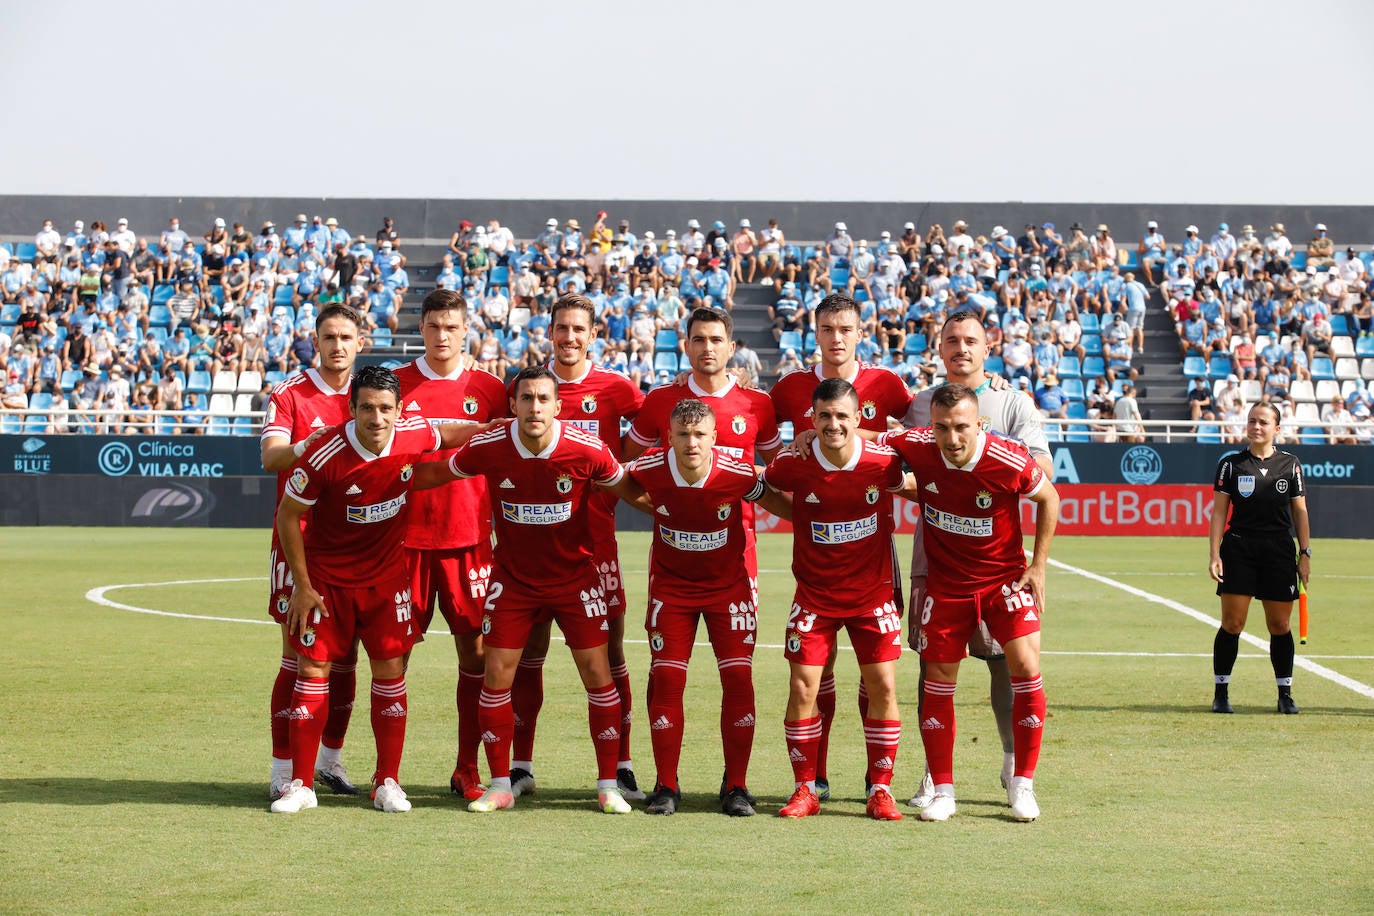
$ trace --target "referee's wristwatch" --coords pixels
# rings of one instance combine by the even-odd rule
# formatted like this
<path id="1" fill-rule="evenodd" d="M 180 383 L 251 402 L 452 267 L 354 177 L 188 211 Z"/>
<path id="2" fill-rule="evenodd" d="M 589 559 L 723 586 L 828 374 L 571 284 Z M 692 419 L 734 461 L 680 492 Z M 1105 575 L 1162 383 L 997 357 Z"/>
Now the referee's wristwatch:
<path id="1" fill-rule="evenodd" d="M 1311 548 L 1301 548 L 1299 551 L 1299 557 L 1306 557 L 1310 559 L 1312 555 Z"/>

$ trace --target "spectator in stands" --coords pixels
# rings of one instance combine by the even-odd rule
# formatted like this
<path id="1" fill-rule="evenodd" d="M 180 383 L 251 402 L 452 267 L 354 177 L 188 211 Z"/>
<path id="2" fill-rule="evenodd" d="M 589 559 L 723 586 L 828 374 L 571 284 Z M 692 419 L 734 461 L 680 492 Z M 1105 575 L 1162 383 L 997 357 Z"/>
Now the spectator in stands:
<path id="1" fill-rule="evenodd" d="M 775 377 L 781 378 L 783 376 L 792 372 L 799 371 L 805 368 L 798 356 L 796 350 L 792 348 L 787 348 L 781 355 L 773 373 Z"/>
<path id="2" fill-rule="evenodd" d="M 857 245 L 850 260 L 850 275 L 846 290 L 852 298 L 857 288 L 862 287 L 869 298 L 873 298 L 873 289 L 870 283 L 877 265 L 876 259 L 869 248 L 866 240 L 860 240 Z"/>
<path id="3" fill-rule="evenodd" d="M 763 365 L 758 355 L 747 343 L 743 338 L 735 338 L 735 350 L 729 361 L 728 366 L 743 371 L 747 387 L 757 387 L 763 372 Z"/>
<path id="4" fill-rule="evenodd" d="M 1327 226 L 1323 223 L 1317 223 L 1314 228 L 1314 236 L 1307 244 L 1307 263 L 1309 267 L 1315 267 L 1322 271 L 1334 265 L 1335 248 L 1334 243 L 1327 235 Z"/>
<path id="5" fill-rule="evenodd" d="M 786 283 L 781 294 L 769 307 L 769 314 L 774 340 L 779 340 L 784 332 L 793 331 L 804 332 L 806 327 L 806 312 L 797 296 L 794 284 Z"/>
<path id="6" fill-rule="evenodd" d="M 1098 224 L 1096 234 L 1092 240 L 1090 248 L 1092 262 L 1094 267 L 1099 270 L 1105 269 L 1117 263 L 1117 247 L 1106 224 Z"/>
<path id="7" fill-rule="evenodd" d="M 1354 427 L 1355 419 L 1338 393 L 1332 396 L 1331 402 L 1323 407 L 1321 414 L 1321 421 L 1325 424 L 1329 424 L 1327 430 L 1327 443 L 1333 445 L 1358 443 Z"/>
<path id="8" fill-rule="evenodd" d="M 1164 236 L 1159 232 L 1158 223 L 1154 220 L 1149 220 L 1146 225 L 1146 231 L 1137 247 L 1138 261 L 1144 276 L 1146 284 L 1153 286 L 1157 283 L 1155 271 L 1156 265 L 1162 265 L 1167 247 L 1167 242 Z"/>
<path id="9" fill-rule="evenodd" d="M 780 287 L 782 280 L 779 273 L 781 267 L 786 240 L 776 218 L 770 218 L 767 227 L 760 232 L 758 242 L 759 248 L 757 261 L 762 285 L 773 285 L 776 289 Z"/>
<path id="10" fill-rule="evenodd" d="M 242 336 L 242 344 L 238 354 L 239 360 L 239 371 L 254 371 L 265 375 L 267 363 L 265 344 L 261 333 L 257 331 L 243 331 Z"/>
<path id="11" fill-rule="evenodd" d="M 1291 348 L 1286 355 L 1286 361 L 1295 380 L 1310 380 L 1310 364 L 1304 344 L 1300 337 L 1295 337 L 1291 342 Z"/>
<path id="12" fill-rule="evenodd" d="M 543 366 L 552 359 L 554 349 L 552 341 L 548 339 L 542 327 L 535 327 L 529 330 L 529 337 L 524 362 L 524 367 Z"/>
<path id="13" fill-rule="evenodd" d="M 1210 359 L 1214 355 L 1229 355 L 1230 349 L 1230 336 L 1222 317 L 1218 314 L 1211 322 L 1208 328 L 1205 341 L 1206 349 L 1206 356 Z"/>
<path id="14" fill-rule="evenodd" d="M 642 243 L 639 253 L 635 255 L 630 267 L 630 284 L 637 288 L 646 282 L 656 291 L 663 280 L 659 270 L 659 259 L 651 242 Z"/>
<path id="15" fill-rule="evenodd" d="M 1319 292 L 1321 299 L 1329 314 L 1344 313 L 1346 309 L 1347 297 L 1350 291 L 1348 285 L 1342 276 L 1339 270 L 1332 268 L 1327 271 Z"/>
<path id="16" fill-rule="evenodd" d="M 1055 332 L 1047 324 L 1043 329 L 1037 332 L 1033 332 L 1033 336 L 1036 341 L 1033 348 L 1033 356 L 1034 374 L 1037 379 L 1042 379 L 1048 375 L 1053 374 L 1057 376 L 1062 352 L 1055 338 Z"/>
<path id="17" fill-rule="evenodd" d="M 1230 356 L 1233 372 L 1242 379 L 1258 379 L 1259 373 L 1258 356 L 1254 342 L 1251 336 L 1247 334 L 1241 334 L 1236 337 L 1238 341 L 1232 349 Z"/>
<path id="18" fill-rule="evenodd" d="M 1225 222 L 1220 222 L 1217 231 L 1211 238 L 1209 244 L 1213 254 L 1223 270 L 1232 271 L 1236 269 L 1235 259 L 1239 248 L 1237 239 L 1229 233 L 1229 224 Z"/>
<path id="19" fill-rule="evenodd" d="M 1102 353 L 1106 364 L 1105 372 L 1109 381 L 1114 382 L 1120 375 L 1133 380 L 1138 377 L 1139 371 L 1131 365 L 1132 351 L 1129 340 L 1104 340 Z"/>
<path id="20" fill-rule="evenodd" d="M 1135 395 L 1135 386 L 1128 382 L 1122 387 L 1122 394 L 1116 401 L 1112 413 L 1117 422 L 1118 440 L 1137 443 L 1145 441 L 1143 419 Z"/>
<path id="21" fill-rule="evenodd" d="M 1279 221 L 1271 225 L 1271 234 L 1263 241 L 1263 248 L 1266 258 L 1264 266 L 1265 272 L 1272 276 L 1281 276 L 1289 272 L 1293 246 L 1291 242 L 1286 236 L 1284 224 Z"/>
<path id="22" fill-rule="evenodd" d="M 1361 290 L 1351 316 L 1353 323 L 1352 332 L 1356 338 L 1362 338 L 1368 336 L 1374 336 L 1374 303 L 1371 299 L 1370 292 Z"/>
<path id="23" fill-rule="evenodd" d="M 1205 416 L 1210 417 L 1213 404 L 1213 398 L 1206 378 L 1195 378 L 1187 395 L 1187 400 L 1191 419 L 1196 422 Z"/>
<path id="24" fill-rule="evenodd" d="M 1263 383 L 1264 387 L 1263 394 L 1264 399 L 1271 402 L 1288 401 L 1293 377 L 1291 368 L 1287 362 L 1281 362 L 1268 372 Z"/>
<path id="25" fill-rule="evenodd" d="M 733 279 L 730 274 L 718 258 L 712 258 L 703 281 L 706 295 L 710 297 L 711 301 L 710 306 L 722 309 L 728 312 L 733 310 L 734 306 L 733 296 L 735 285 Z"/>
<path id="26" fill-rule="evenodd" d="M 1067 418 L 1067 411 L 1069 400 L 1068 395 L 1059 383 L 1058 375 L 1052 369 L 1045 373 L 1039 386 L 1035 389 L 1034 398 L 1037 407 L 1044 417 Z"/>
<path id="27" fill-rule="evenodd" d="M 1322 311 L 1314 311 L 1310 319 L 1302 325 L 1301 337 L 1307 358 L 1307 366 L 1311 366 L 1317 356 L 1330 357 L 1333 335 L 1332 326 Z"/>
<path id="28" fill-rule="evenodd" d="M 758 247 L 758 238 L 753 231 L 749 218 L 740 219 L 739 227 L 730 242 L 732 257 L 733 278 L 736 282 L 753 283 L 758 269 L 757 251 Z"/>
<path id="29" fill-rule="evenodd" d="M 1001 352 L 1008 380 L 1013 382 L 1020 378 L 1025 378 L 1028 382 L 1033 378 L 1034 362 L 1034 350 L 1028 339 L 1029 327 L 1022 321 L 1007 329 L 1007 336 Z"/>

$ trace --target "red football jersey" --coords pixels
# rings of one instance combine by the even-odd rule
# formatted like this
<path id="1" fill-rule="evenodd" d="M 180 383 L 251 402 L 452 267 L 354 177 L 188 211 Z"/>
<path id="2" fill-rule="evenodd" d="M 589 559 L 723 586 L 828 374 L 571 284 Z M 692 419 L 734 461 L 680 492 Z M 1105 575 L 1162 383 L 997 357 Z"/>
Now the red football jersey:
<path id="1" fill-rule="evenodd" d="M 312 520 L 304 532 L 307 562 L 312 581 L 337 586 L 368 584 L 405 572 L 404 548 L 409 490 L 420 454 L 438 449 L 440 435 L 421 418 L 401 418 L 396 421 L 390 443 L 376 456 L 357 441 L 354 421 L 343 424 L 313 443 L 293 466 L 287 484 L 287 495 L 311 507 L 309 514 Z"/>
<path id="2" fill-rule="evenodd" d="M 559 380 L 560 419 L 601 439 L 618 461 L 623 458 L 621 421 L 633 419 L 638 413 L 646 396 L 627 376 L 588 363 L 589 369 L 581 378 L 570 381 Z M 597 548 L 614 546 L 615 538 L 615 495 L 597 490 L 591 496 L 592 536 Z"/>
<path id="3" fill-rule="evenodd" d="M 770 487 L 793 494 L 793 572 L 796 583 L 796 603 L 824 617 L 847 617 L 892 603 L 894 594 L 893 503 L 889 494 L 903 488 L 902 461 L 894 450 L 856 437 L 858 447 L 847 466 L 835 466 L 823 457 L 818 443 L 812 442 L 811 453 L 804 458 L 781 454 L 768 465 L 763 479 Z"/>
<path id="4" fill-rule="evenodd" d="M 667 444 L 670 436 L 670 414 L 679 401 L 688 397 L 699 398 L 712 408 L 717 424 L 716 447 L 725 449 L 731 456 L 749 463 L 755 463 L 755 449 L 767 450 L 777 448 L 782 442 L 778 429 L 773 405 L 767 394 L 760 391 L 740 388 L 733 381 L 718 393 L 705 393 L 690 377 L 686 385 L 664 385 L 649 392 L 628 434 L 634 441 L 647 448 L 659 444 Z"/>
<path id="5" fill-rule="evenodd" d="M 558 420 L 552 442 L 543 453 L 531 453 L 520 440 L 515 420 L 474 437 L 449 458 L 449 468 L 458 478 L 483 475 L 493 508 L 497 539 L 492 580 L 516 584 L 529 593 L 562 596 L 585 587 L 585 571 L 591 571 L 592 554 L 588 497 L 594 482 L 613 484 L 622 478 L 624 471 L 604 443 L 581 430 Z"/>
<path id="6" fill-rule="evenodd" d="M 1019 514 L 1020 497 L 1033 495 L 1046 483 L 1043 472 L 1023 445 L 991 433 L 981 432 L 972 460 L 961 469 L 950 464 L 939 449 L 930 428 L 913 428 L 888 437 L 887 442 L 915 473 L 922 505 L 923 535 L 931 573 L 926 588 L 938 595 L 965 595 L 1018 576 L 1026 568 Z"/>
<path id="7" fill-rule="evenodd" d="M 860 364 L 854 374 L 847 379 L 855 388 L 860 401 L 860 428 L 882 433 L 887 430 L 887 417 L 901 420 L 909 407 L 913 397 L 899 376 L 885 367 Z M 812 403 L 814 390 L 823 379 L 820 364 L 811 369 L 789 373 L 775 383 L 770 392 L 778 420 L 792 422 L 795 432 L 813 428 Z"/>
<path id="8" fill-rule="evenodd" d="M 311 368 L 290 377 L 277 384 L 269 397 L 261 438 L 282 437 L 294 444 L 303 440 L 318 430 L 340 425 L 350 420 L 348 402 L 349 384 L 338 390 L 330 388 L 323 380 L 316 369 Z M 289 474 L 289 470 L 277 473 L 277 506 L 283 494 Z"/>
<path id="9" fill-rule="evenodd" d="M 445 423 L 483 423 L 508 416 L 508 401 L 504 385 L 494 376 L 484 371 L 460 369 L 452 375 L 439 376 L 422 357 L 395 370 L 401 385 L 403 414 L 408 417 L 419 416 L 436 426 Z M 491 533 L 491 510 L 485 487 L 479 480 L 461 480 L 440 487 L 412 493 L 407 546 L 418 549 L 449 549 L 465 547 L 488 540 Z M 428 461 L 446 461 L 451 452 L 444 451 L 424 459 Z"/>
<path id="10" fill-rule="evenodd" d="M 655 506 L 653 540 L 651 544 L 649 593 L 653 598 L 692 607 L 705 605 L 718 596 L 736 597 L 742 584 L 747 587 L 749 578 L 744 559 L 745 531 L 741 500 L 755 500 L 764 493 L 763 484 L 756 478 L 753 466 L 736 460 L 720 448 L 714 448 L 708 475 L 693 485 L 681 478 L 672 449 L 653 449 L 626 466 L 627 473 L 645 489 Z"/>

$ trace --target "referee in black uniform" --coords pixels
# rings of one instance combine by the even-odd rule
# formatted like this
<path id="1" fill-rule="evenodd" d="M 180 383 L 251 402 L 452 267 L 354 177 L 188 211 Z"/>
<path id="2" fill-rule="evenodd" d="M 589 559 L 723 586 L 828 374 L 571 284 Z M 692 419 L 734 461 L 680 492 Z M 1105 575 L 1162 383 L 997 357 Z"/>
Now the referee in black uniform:
<path id="1" fill-rule="evenodd" d="M 1246 424 L 1247 449 L 1224 456 L 1218 465 L 1209 535 L 1210 558 L 1209 571 L 1221 600 L 1221 624 L 1214 641 L 1215 694 L 1211 711 L 1230 714 L 1229 683 L 1252 598 L 1261 599 L 1270 636 L 1270 655 L 1278 691 L 1277 711 L 1286 715 L 1300 712 L 1291 695 L 1295 648 L 1289 622 L 1300 579 L 1305 586 L 1310 576 L 1310 529 L 1300 465 L 1296 457 L 1274 447 L 1280 421 L 1279 411 L 1267 402 L 1250 408 Z M 1299 549 L 1295 552 L 1292 538 L 1295 533 Z"/>

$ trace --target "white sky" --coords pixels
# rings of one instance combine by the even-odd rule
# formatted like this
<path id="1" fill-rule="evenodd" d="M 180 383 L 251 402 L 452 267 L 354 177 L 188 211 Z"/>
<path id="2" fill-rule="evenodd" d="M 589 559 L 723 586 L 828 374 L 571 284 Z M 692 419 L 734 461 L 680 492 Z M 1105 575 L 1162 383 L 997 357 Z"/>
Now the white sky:
<path id="1" fill-rule="evenodd" d="M 0 193 L 366 197 L 1374 204 L 1368 151 L 1373 149 L 1374 5 L 1370 0 L 1190 2 L 892 2 L 582 3 L 546 0 L 478 2 L 241 2 L 75 2 L 8 4 L 0 80 L 11 103 L 0 143 Z"/>

